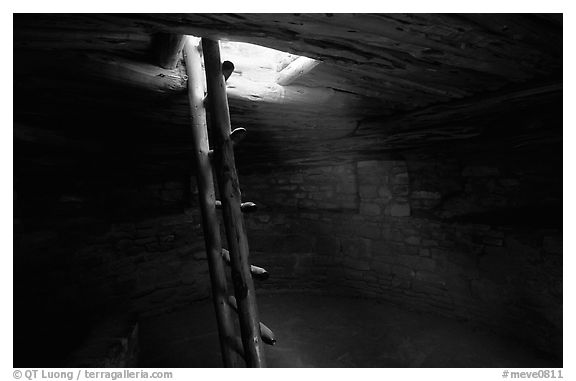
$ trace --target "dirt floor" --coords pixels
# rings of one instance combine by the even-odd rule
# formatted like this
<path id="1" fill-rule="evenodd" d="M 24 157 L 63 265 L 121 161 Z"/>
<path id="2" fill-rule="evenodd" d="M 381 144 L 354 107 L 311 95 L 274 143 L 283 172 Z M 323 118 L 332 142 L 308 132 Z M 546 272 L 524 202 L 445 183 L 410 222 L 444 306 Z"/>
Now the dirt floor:
<path id="1" fill-rule="evenodd" d="M 278 344 L 266 347 L 268 367 L 500 367 L 504 368 L 525 367 L 562 367 L 561 361 L 553 359 L 525 345 L 499 337 L 481 328 L 475 328 L 469 324 L 437 316 L 403 310 L 393 305 L 372 300 L 303 294 L 275 294 L 258 297 L 261 320 L 275 332 Z M 218 367 L 222 365 L 213 308 L 211 301 L 204 301 L 182 310 L 142 321 L 140 328 L 140 367 Z"/>

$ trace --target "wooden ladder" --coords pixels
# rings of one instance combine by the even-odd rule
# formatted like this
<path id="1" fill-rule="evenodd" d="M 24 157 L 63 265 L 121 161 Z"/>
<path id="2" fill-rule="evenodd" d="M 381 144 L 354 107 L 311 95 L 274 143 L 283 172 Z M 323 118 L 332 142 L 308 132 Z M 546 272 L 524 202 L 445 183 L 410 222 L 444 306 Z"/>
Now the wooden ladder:
<path id="1" fill-rule="evenodd" d="M 225 81 L 233 70 L 233 64 L 229 62 L 221 63 L 219 41 L 202 38 L 199 42 L 188 36 L 183 50 L 188 78 L 188 93 L 190 106 L 197 181 L 204 234 L 211 281 L 212 295 L 216 313 L 222 357 L 225 367 L 241 367 L 243 359 L 247 367 L 266 367 L 263 343 L 275 344 L 274 334 L 260 322 L 253 281 L 253 277 L 267 278 L 268 273 L 264 269 L 248 264 L 249 247 L 242 213 L 256 210 L 255 203 L 242 203 L 233 147 L 244 137 L 246 130 L 241 128 L 232 131 L 231 127 Z M 216 209 L 221 209 L 227 238 L 228 250 L 223 249 Z M 235 297 L 228 295 L 225 264 L 230 265 Z M 206 104 L 209 109 L 214 150 L 210 151 L 206 115 Z M 216 174 L 221 201 L 216 201 L 213 174 L 213 166 Z M 204 60 L 207 96 L 204 87 L 202 63 L 202 53 Z M 241 341 L 236 333 L 235 312 L 238 317 Z"/>

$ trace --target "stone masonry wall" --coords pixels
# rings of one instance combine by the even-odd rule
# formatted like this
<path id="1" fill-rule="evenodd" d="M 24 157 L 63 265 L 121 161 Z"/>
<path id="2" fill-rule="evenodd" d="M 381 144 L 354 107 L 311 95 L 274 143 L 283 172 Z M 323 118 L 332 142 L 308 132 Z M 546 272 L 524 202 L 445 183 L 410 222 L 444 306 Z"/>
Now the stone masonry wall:
<path id="1" fill-rule="evenodd" d="M 518 214 L 501 212 L 507 210 L 522 211 L 537 199 L 535 209 L 546 210 L 557 204 L 554 193 L 533 194 L 548 187 L 532 182 L 541 176 L 524 171 L 513 173 L 504 168 L 445 160 L 407 160 L 360 161 L 324 167 L 284 170 L 240 176 L 244 201 L 256 201 L 260 210 L 246 216 L 252 263 L 269 270 L 270 279 L 256 282 L 258 292 L 300 290 L 377 298 L 419 310 L 485 323 L 557 354 L 561 349 L 562 321 L 562 229 L 556 226 L 531 226 L 512 218 Z M 15 294 L 16 311 L 23 316 L 53 316 L 51 327 L 76 330 L 81 338 L 84 327 L 114 313 L 127 310 L 139 314 L 158 314 L 210 296 L 208 271 L 194 181 L 184 177 L 143 182 L 102 184 L 103 179 L 73 185 L 55 181 L 59 188 L 51 189 L 48 181 L 43 192 L 25 192 L 29 187 L 21 186 L 15 202 Z"/>
<path id="2" fill-rule="evenodd" d="M 480 322 L 557 354 L 561 351 L 562 313 L 562 230 L 555 228 L 520 227 L 494 221 L 486 222 L 486 216 L 500 216 L 502 207 L 517 206 L 522 192 L 522 178 L 513 178 L 494 167 L 470 166 L 455 162 L 419 162 L 415 160 L 382 161 L 364 161 L 328 167 L 285 171 L 247 176 L 241 179 L 244 200 L 257 202 L 261 208 L 256 214 L 247 216 L 252 263 L 265 267 L 271 272 L 270 280 L 258 285 L 261 292 L 273 289 L 300 289 L 374 297 L 424 311 L 433 311 L 447 316 Z M 466 221 L 455 218 L 485 213 L 483 219 Z"/>

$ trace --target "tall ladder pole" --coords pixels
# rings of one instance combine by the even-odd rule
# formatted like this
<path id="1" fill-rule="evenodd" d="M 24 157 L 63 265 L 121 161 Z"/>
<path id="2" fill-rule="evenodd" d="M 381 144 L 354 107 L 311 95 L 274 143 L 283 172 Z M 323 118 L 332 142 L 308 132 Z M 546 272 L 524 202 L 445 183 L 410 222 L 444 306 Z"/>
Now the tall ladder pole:
<path id="1" fill-rule="evenodd" d="M 225 367 L 238 367 L 242 365 L 242 360 L 238 353 L 241 349 L 235 332 L 233 310 L 229 303 L 226 280 L 225 265 L 222 256 L 222 249 L 219 225 L 215 207 L 216 201 L 213 175 L 209 154 L 209 147 L 206 118 L 206 111 L 203 100 L 204 96 L 204 85 L 199 42 L 195 43 L 188 37 L 184 47 L 184 56 L 188 78 L 188 94 L 189 98 L 197 182 L 207 255 L 210 274 L 213 301 L 216 313 L 222 357 Z"/>
<path id="2" fill-rule="evenodd" d="M 255 296 L 255 291 L 248 260 L 249 249 L 246 230 L 241 209 L 241 195 L 234 157 L 233 143 L 231 139 L 231 127 L 225 81 L 223 76 L 219 45 L 218 41 L 202 38 L 202 44 L 207 84 L 208 100 L 210 111 L 212 132 L 214 140 L 214 160 L 222 206 L 223 216 L 231 262 L 231 270 L 237 306 L 245 360 L 248 367 L 266 367 L 265 355 L 261 338 L 259 314 Z"/>

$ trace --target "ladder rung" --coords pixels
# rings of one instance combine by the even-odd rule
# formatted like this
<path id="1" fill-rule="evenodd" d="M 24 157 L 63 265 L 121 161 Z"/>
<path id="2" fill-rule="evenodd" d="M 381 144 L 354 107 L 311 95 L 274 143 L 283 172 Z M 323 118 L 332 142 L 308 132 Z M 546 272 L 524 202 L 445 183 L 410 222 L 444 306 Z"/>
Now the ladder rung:
<path id="1" fill-rule="evenodd" d="M 224 80 L 227 81 L 227 80 L 233 72 L 235 67 L 233 63 L 229 61 L 224 61 L 222 64 L 222 73 L 224 76 Z"/>
<path id="2" fill-rule="evenodd" d="M 256 212 L 258 208 L 256 204 L 252 202 L 245 202 L 241 203 L 240 208 L 243 213 L 251 213 Z M 215 200 L 215 205 L 216 209 L 222 209 L 222 204 L 220 200 Z"/>
<path id="3" fill-rule="evenodd" d="M 239 127 L 240 128 L 236 128 L 231 132 L 230 137 L 234 145 L 238 144 L 246 137 L 247 131 L 245 128 Z"/>
<path id="4" fill-rule="evenodd" d="M 256 279 L 261 280 L 265 280 L 269 278 L 269 273 L 263 268 L 257 266 L 251 265 L 250 267 L 250 271 L 253 278 Z M 229 265 L 231 260 L 230 259 L 230 254 L 228 250 L 223 248 L 222 251 L 222 256 L 225 262 Z"/>
<path id="5" fill-rule="evenodd" d="M 253 265 L 251 265 L 250 268 L 251 273 L 253 278 L 255 279 L 262 280 L 267 280 L 269 277 L 269 273 L 263 268 Z"/>
<path id="6" fill-rule="evenodd" d="M 252 202 L 244 202 L 242 203 L 241 204 L 241 211 L 244 213 L 251 213 L 256 212 L 258 208 L 256 204 Z"/>
<path id="7" fill-rule="evenodd" d="M 264 343 L 271 345 L 275 345 L 276 341 L 275 335 L 274 335 L 273 331 L 269 329 L 266 325 L 261 322 L 260 323 L 261 336 Z"/>
<path id="8" fill-rule="evenodd" d="M 238 128 L 231 132 L 231 138 L 233 142 L 234 145 L 238 144 L 241 140 L 243 140 L 246 134 L 246 130 L 243 128 Z M 212 157 L 214 153 L 214 150 L 210 149 L 208 152 L 208 157 Z M 238 130 L 242 130 L 245 132 L 240 131 L 238 132 L 234 132 Z"/>
<path id="9" fill-rule="evenodd" d="M 274 345 L 277 341 L 274 334 L 272 330 L 265 325 L 264 323 L 260 322 L 259 323 L 262 341 L 267 344 L 272 345 Z M 237 304 L 236 300 L 234 296 L 229 296 L 228 300 L 230 305 L 234 310 L 238 311 Z"/>

